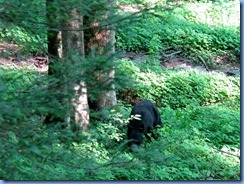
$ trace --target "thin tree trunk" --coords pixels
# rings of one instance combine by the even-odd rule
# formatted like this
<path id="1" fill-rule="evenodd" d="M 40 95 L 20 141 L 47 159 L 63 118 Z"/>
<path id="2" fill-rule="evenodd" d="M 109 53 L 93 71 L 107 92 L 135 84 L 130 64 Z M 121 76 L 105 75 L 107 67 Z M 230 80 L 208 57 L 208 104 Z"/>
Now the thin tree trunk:
<path id="1" fill-rule="evenodd" d="M 115 72 L 114 67 L 115 66 L 111 65 L 108 71 L 105 75 L 109 76 L 108 77 L 108 79 L 106 83 L 108 87 L 108 90 L 103 90 L 100 92 L 99 99 L 99 106 L 103 108 L 104 107 L 108 107 L 113 106 L 117 104 L 116 92 L 115 91 L 115 86 L 113 82 L 115 76 Z M 108 50 L 108 55 L 114 55 L 115 51 L 115 31 L 111 29 L 114 27 L 110 27 L 111 30 L 107 30 L 106 33 L 108 37 L 106 45 L 104 45 L 105 49 L 106 47 L 110 47 L 109 52 Z M 113 62 L 113 58 L 111 61 Z"/>
<path id="2" fill-rule="evenodd" d="M 59 82 L 55 84 L 57 86 L 50 86 L 49 93 L 53 93 L 55 97 L 59 103 L 60 107 L 56 106 L 52 108 L 52 103 L 50 103 L 50 110 L 44 121 L 47 124 L 59 122 L 68 122 L 72 124 L 75 123 L 76 130 L 79 129 L 86 130 L 89 123 L 89 116 L 88 107 L 87 92 L 86 85 L 84 81 L 77 81 L 67 82 L 70 76 L 71 79 L 77 72 L 83 72 L 82 69 L 76 72 L 70 72 L 68 68 L 59 68 L 62 66 L 62 62 L 66 60 L 71 62 L 70 65 L 75 64 L 71 57 L 73 53 L 74 54 L 80 57 L 82 63 L 82 59 L 84 59 L 84 44 L 83 31 L 71 31 L 76 29 L 80 29 L 82 25 L 82 18 L 78 14 L 76 10 L 74 9 L 69 12 L 68 8 L 66 13 L 69 13 L 69 16 L 63 17 L 63 23 L 60 23 L 61 21 L 59 17 L 60 9 L 65 10 L 65 2 L 50 0 L 46 0 L 47 16 L 47 21 L 49 25 L 48 34 L 49 69 L 48 73 L 52 79 L 52 77 L 56 78 Z M 64 28 L 69 28 L 70 31 L 62 31 L 62 34 L 57 28 L 64 25 Z M 70 93 L 74 94 L 72 98 L 69 97 Z M 60 96 L 56 95 L 58 91 Z"/>
<path id="3" fill-rule="evenodd" d="M 86 30 L 85 33 L 85 48 L 86 54 L 91 56 L 92 57 L 99 57 L 99 55 L 107 56 L 108 58 L 112 58 L 112 59 L 108 59 L 108 62 L 113 62 L 113 54 L 114 56 L 115 50 L 115 31 L 113 30 L 113 26 L 108 26 L 100 27 L 100 22 L 96 21 L 97 20 L 93 20 L 89 22 L 86 22 L 86 26 L 90 27 L 90 29 Z M 112 106 L 117 104 L 116 92 L 115 91 L 115 86 L 113 82 L 114 81 L 115 73 L 113 63 L 109 64 L 111 65 L 106 64 L 107 68 L 100 72 L 96 78 L 101 85 L 105 87 L 99 91 L 99 96 L 96 103 L 98 107 L 100 110 L 104 108 Z M 113 9 L 114 1 L 104 1 L 106 5 L 110 7 L 110 9 L 109 13 L 108 11 L 104 11 L 103 19 L 107 20 L 108 22 L 110 11 Z M 95 71 L 94 75 L 96 76 L 97 74 Z M 92 11 L 96 13 L 96 10 Z"/>
<path id="4" fill-rule="evenodd" d="M 48 26 L 47 34 L 48 44 L 48 61 L 49 63 L 48 74 L 50 78 L 54 77 L 58 77 L 60 75 L 56 67 L 57 63 L 60 62 L 61 52 L 60 54 L 61 40 L 60 31 L 57 29 L 58 25 L 58 10 L 53 3 L 54 3 L 54 0 L 46 0 L 46 15 Z M 44 122 L 45 124 L 49 124 L 55 122 L 63 122 L 65 118 L 61 115 L 62 113 L 59 114 L 54 111 L 49 111 L 49 112 L 46 117 Z M 55 93 L 55 91 L 60 90 L 61 90 L 61 84 L 57 82 L 55 86 L 49 86 L 49 93 Z M 58 109 L 58 107 L 51 107 L 52 105 L 51 103 L 49 107 L 51 109 L 55 108 Z M 62 105 L 62 99 L 58 99 L 58 100 Z M 48 100 L 51 101 L 51 99 Z"/>
<path id="5" fill-rule="evenodd" d="M 83 31 L 73 31 L 74 30 L 79 29 L 83 26 L 82 17 L 77 13 L 76 9 L 73 9 L 71 13 L 72 17 L 68 20 L 65 21 L 64 26 L 65 27 L 70 28 L 68 29 L 72 31 L 62 31 L 63 50 L 63 54 L 64 58 L 66 58 L 75 65 L 77 61 L 72 59 L 71 55 L 76 55 L 80 57 L 79 63 L 83 61 L 85 57 L 84 50 L 84 40 Z M 81 129 L 85 132 L 89 124 L 89 111 L 87 93 L 87 88 L 85 82 L 86 81 L 75 81 L 75 83 L 68 86 L 66 87 L 74 91 L 73 92 L 74 96 L 71 101 L 71 104 L 73 107 L 70 112 L 71 123 L 75 121 L 76 127 L 77 129 Z M 84 72 L 82 68 L 81 68 L 77 72 L 79 72 L 81 76 Z M 69 74 L 71 75 L 75 75 L 76 71 L 71 71 L 73 72 Z"/>

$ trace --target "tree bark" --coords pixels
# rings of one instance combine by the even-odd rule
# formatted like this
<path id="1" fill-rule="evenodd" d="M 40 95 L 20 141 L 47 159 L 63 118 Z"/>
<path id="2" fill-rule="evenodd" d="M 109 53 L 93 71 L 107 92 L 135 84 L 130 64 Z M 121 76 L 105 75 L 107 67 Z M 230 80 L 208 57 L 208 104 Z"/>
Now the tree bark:
<path id="1" fill-rule="evenodd" d="M 68 61 L 75 65 L 77 61 L 76 59 L 72 59 L 71 55 L 76 55 L 81 59 L 77 62 L 81 62 L 85 59 L 84 46 L 84 38 L 83 31 L 80 30 L 82 28 L 83 24 L 82 17 L 78 13 L 76 9 L 71 10 L 71 15 L 69 19 L 65 21 L 64 26 L 64 27 L 69 28 L 70 31 L 62 31 L 63 54 L 64 60 L 66 57 Z M 75 122 L 76 126 L 76 129 L 81 129 L 84 131 L 86 131 L 89 124 L 89 109 L 88 104 L 87 89 L 85 81 L 79 80 L 80 81 L 76 81 L 72 84 L 66 88 L 72 88 L 74 96 L 71 101 L 71 105 L 73 106 L 70 112 L 70 114 L 71 122 Z M 79 75 L 85 74 L 82 68 L 80 68 L 77 72 L 79 72 Z M 76 71 L 71 71 L 73 72 L 69 74 L 71 75 L 75 75 Z M 75 31 L 75 30 L 79 30 L 79 31 Z"/>
<path id="2" fill-rule="evenodd" d="M 61 68 L 63 62 L 71 62 L 66 67 L 77 64 L 77 60 L 72 58 L 74 55 L 80 58 L 79 63 L 85 58 L 84 47 L 84 40 L 83 31 L 81 31 L 83 22 L 81 17 L 75 8 L 66 7 L 67 3 L 61 1 L 47 0 L 46 3 L 47 10 L 48 36 L 49 69 L 48 73 L 50 77 L 56 78 L 60 82 L 55 83 L 55 87 L 50 85 L 49 93 L 53 93 L 59 103 L 60 107 L 52 107 L 45 119 L 44 123 L 48 124 L 60 122 L 66 122 L 72 125 L 75 124 L 75 130 L 82 129 L 84 132 L 87 128 L 89 123 L 89 117 L 87 91 L 85 81 L 79 80 L 80 81 L 74 80 L 74 75 L 82 75 L 84 71 L 82 69 L 71 72 L 69 68 Z M 73 7 L 78 7 L 78 0 Z M 65 9 L 65 14 L 60 15 Z M 62 27 L 62 33 L 58 30 Z M 74 94 L 72 98 L 70 98 L 70 94 Z M 63 31 L 68 30 L 70 31 Z"/>
<path id="3" fill-rule="evenodd" d="M 100 22 L 94 18 L 88 17 L 88 21 L 84 24 L 90 28 L 85 31 L 85 53 L 91 57 L 99 57 L 100 55 L 107 56 L 107 62 L 112 62 L 109 64 L 105 64 L 104 67 L 107 67 L 98 72 L 95 71 L 94 75 L 96 76 L 95 78 L 99 84 L 104 87 L 99 91 L 99 96 L 95 103 L 98 107 L 96 108 L 101 109 L 112 106 L 117 104 L 117 100 L 116 95 L 114 82 L 115 72 L 113 62 L 113 56 L 115 52 L 115 34 L 114 27 L 110 25 L 111 26 L 101 26 Z M 115 3 L 113 0 L 111 1 L 107 0 L 103 2 L 106 3 L 107 10 L 104 11 L 102 18 L 108 22 L 109 22 L 109 17 Z M 92 12 L 96 12 L 95 8 Z"/>
<path id="4" fill-rule="evenodd" d="M 60 74 L 56 66 L 58 62 L 60 62 L 61 55 L 60 51 L 61 45 L 61 35 L 60 37 L 61 32 L 57 29 L 58 25 L 58 10 L 53 3 L 54 3 L 54 0 L 46 0 L 46 16 L 48 28 L 47 32 L 48 46 L 48 59 L 49 65 L 48 72 L 49 78 L 56 77 L 57 79 Z M 63 122 L 64 118 L 61 113 L 59 114 L 55 112 L 57 111 L 49 111 L 46 117 L 45 116 L 44 124 L 50 124 L 54 122 Z M 49 86 L 48 92 L 49 94 L 54 93 L 58 90 L 61 90 L 61 85 L 58 81 L 54 86 Z M 52 109 L 54 108 L 59 109 L 59 107 L 52 107 L 52 104 L 50 104 L 49 108 Z M 62 99 L 58 99 L 58 100 L 61 106 L 62 103 Z M 48 98 L 48 104 L 51 100 L 52 99 Z"/>

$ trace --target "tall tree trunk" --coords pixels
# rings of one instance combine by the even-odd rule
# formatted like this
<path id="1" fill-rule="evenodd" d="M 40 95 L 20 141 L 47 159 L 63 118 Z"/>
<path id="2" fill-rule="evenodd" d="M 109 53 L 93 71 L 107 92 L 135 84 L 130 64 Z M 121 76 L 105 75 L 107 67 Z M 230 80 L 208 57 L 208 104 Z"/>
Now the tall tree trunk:
<path id="1" fill-rule="evenodd" d="M 54 0 L 46 0 L 46 16 L 48 27 L 47 33 L 48 45 L 48 57 L 49 65 L 48 72 L 49 78 L 53 78 L 54 77 L 58 78 L 59 74 L 59 71 L 56 66 L 60 59 L 61 55 L 60 50 L 61 44 L 61 40 L 60 31 L 56 28 L 58 28 L 58 10 L 56 7 Z M 60 112 L 60 114 L 56 113 L 58 111 L 52 111 L 50 110 L 47 115 L 44 122 L 45 124 L 49 124 L 55 122 L 64 121 L 64 116 L 63 118 Z M 61 86 L 60 83 L 56 83 L 55 86 L 49 86 L 49 94 L 55 93 L 56 92 L 54 91 L 61 90 Z M 52 107 L 52 104 L 50 104 L 49 109 L 57 109 L 60 107 Z M 61 105 L 62 103 L 62 99 L 58 99 Z M 50 97 L 48 101 L 51 101 Z"/>
<path id="2" fill-rule="evenodd" d="M 106 107 L 109 107 L 117 104 L 117 100 L 115 90 L 115 86 L 113 82 L 114 80 L 115 72 L 113 63 L 113 56 L 115 52 L 115 31 L 113 30 L 113 26 L 101 26 L 100 21 L 94 18 L 88 16 L 88 21 L 85 23 L 87 27 L 91 27 L 85 31 L 85 50 L 87 55 L 90 55 L 90 57 L 100 57 L 98 55 L 107 56 L 107 60 L 111 64 L 105 64 L 106 69 L 102 69 L 102 71 L 98 72 L 99 74 L 95 72 L 96 80 L 104 87 L 99 92 L 99 96 L 96 102 L 97 105 L 100 110 Z M 114 4 L 115 4 L 114 0 L 106 0 L 104 1 L 106 9 L 103 14 L 102 19 L 108 23 L 109 21 L 110 14 L 113 9 Z M 96 9 L 91 11 L 96 12 Z M 97 10 L 100 11 L 102 10 Z"/>
<path id="3" fill-rule="evenodd" d="M 83 31 L 81 31 L 82 25 L 83 25 L 82 16 L 78 14 L 77 10 L 73 9 L 71 12 L 70 18 L 64 22 L 64 28 L 68 28 L 69 31 L 62 31 L 63 54 L 64 59 L 66 59 L 70 62 L 75 65 L 78 62 L 80 62 L 84 61 L 85 57 L 84 48 L 84 38 Z M 76 81 L 72 84 L 68 84 L 70 85 L 66 87 L 70 89 L 69 90 L 73 91 L 74 96 L 71 101 L 71 104 L 73 107 L 70 112 L 70 114 L 71 122 L 75 122 L 76 126 L 76 129 L 81 129 L 85 132 L 89 124 L 89 109 L 88 104 L 87 89 L 85 81 L 81 80 L 74 80 Z M 77 71 L 81 77 L 84 73 L 83 68 L 81 68 Z M 77 61 L 77 59 L 72 59 L 74 55 L 78 56 L 79 60 Z M 71 71 L 73 72 L 68 75 L 75 75 L 76 71 Z"/>
<path id="4" fill-rule="evenodd" d="M 70 65 L 74 64 L 78 61 L 72 59 L 73 54 L 80 58 L 80 63 L 84 58 L 84 44 L 83 31 L 77 31 L 81 30 L 82 24 L 82 17 L 78 14 L 76 9 L 70 9 L 70 6 L 66 7 L 67 2 L 58 1 L 50 0 L 46 0 L 47 16 L 47 21 L 49 26 L 48 33 L 48 41 L 49 63 L 49 69 L 48 73 L 51 78 L 55 78 L 57 82 L 54 86 L 50 86 L 49 93 L 53 93 L 54 98 L 56 98 L 56 102 L 59 102 L 59 107 L 52 107 L 50 102 L 50 110 L 44 121 L 47 124 L 59 122 L 67 122 L 75 125 L 76 130 L 82 129 L 84 131 L 86 130 L 89 123 L 89 118 L 87 92 L 86 85 L 84 81 L 78 81 L 66 82 L 71 78 L 73 79 L 78 71 L 80 76 L 83 73 L 82 68 L 71 73 L 69 68 L 62 68 L 64 61 L 70 62 Z M 63 30 L 62 33 L 57 29 L 61 27 L 61 25 Z M 70 93 L 74 94 L 72 98 L 70 98 Z M 77 6 L 78 1 L 73 6 Z M 65 67 L 70 66 L 66 64 Z M 60 15 L 62 12 L 62 16 Z"/>
<path id="5" fill-rule="evenodd" d="M 107 75 L 107 81 L 104 81 L 105 85 L 105 87 L 108 87 L 107 90 L 101 90 L 99 96 L 99 107 L 101 108 L 113 106 L 117 104 L 116 92 L 115 91 L 115 86 L 113 82 L 115 76 L 115 72 L 114 67 L 115 66 L 111 65 L 107 73 L 104 74 Z M 115 31 L 113 30 L 106 30 L 107 36 L 108 36 L 108 40 L 103 40 L 108 42 L 104 45 L 105 49 L 107 47 L 111 47 L 109 50 L 108 55 L 114 55 L 115 51 Z M 110 61 L 113 62 L 113 59 Z M 102 40 L 101 42 L 103 42 Z"/>

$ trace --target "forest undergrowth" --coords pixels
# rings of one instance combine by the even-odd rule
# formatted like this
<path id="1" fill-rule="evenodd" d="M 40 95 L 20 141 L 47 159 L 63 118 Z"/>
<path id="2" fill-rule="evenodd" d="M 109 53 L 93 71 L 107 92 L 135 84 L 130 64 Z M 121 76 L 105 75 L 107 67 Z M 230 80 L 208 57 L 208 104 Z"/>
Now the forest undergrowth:
<path id="1" fill-rule="evenodd" d="M 19 27 L 9 27 L 0 33 L 0 39 L 9 44 L 14 44 L 18 46 L 18 51 L 4 51 L 1 59 L 5 62 L 0 65 L 0 156 L 0 179 L 5 180 L 178 180 L 240 180 L 240 75 L 229 76 L 222 72 L 211 71 L 202 71 L 192 68 L 188 70 L 182 69 L 162 69 L 162 63 L 167 59 L 174 57 L 173 53 L 177 52 L 177 56 L 189 59 L 197 64 L 204 62 L 209 69 L 216 69 L 219 65 L 231 66 L 240 64 L 240 34 L 239 15 L 236 8 L 238 1 L 176 1 L 169 3 L 166 12 L 164 3 L 155 10 L 156 17 L 149 13 L 138 19 L 129 26 L 120 27 L 117 31 L 117 51 L 145 52 L 150 56 L 145 59 L 135 62 L 118 56 L 116 62 L 116 76 L 115 80 L 118 103 L 115 107 L 102 111 L 107 115 L 103 118 L 98 118 L 96 111 L 90 111 L 91 118 L 89 127 L 87 132 L 73 131 L 69 128 L 64 128 L 62 123 L 51 125 L 43 125 L 45 116 L 50 108 L 47 104 L 49 94 L 45 93 L 48 87 L 48 77 L 46 71 L 41 71 L 29 62 L 19 62 L 29 54 L 32 59 L 41 56 L 38 61 L 40 68 L 43 61 L 46 66 L 45 55 L 38 45 L 45 35 L 41 33 L 33 35 L 32 39 L 27 39 L 31 33 Z M 151 142 L 144 141 L 139 152 L 130 152 L 128 147 L 127 132 L 127 126 L 131 109 L 134 104 L 141 99 L 147 99 L 155 103 L 159 110 L 164 127 L 155 130 L 161 137 Z M 166 53 L 164 48 L 172 48 L 171 53 Z M 120 0 L 121 5 L 128 2 Z M 19 59 L 10 61 L 11 57 Z M 74 68 L 80 68 L 72 65 L 72 73 Z M 59 102 L 53 100 L 54 105 Z M 164 56 L 162 61 L 162 52 Z"/>

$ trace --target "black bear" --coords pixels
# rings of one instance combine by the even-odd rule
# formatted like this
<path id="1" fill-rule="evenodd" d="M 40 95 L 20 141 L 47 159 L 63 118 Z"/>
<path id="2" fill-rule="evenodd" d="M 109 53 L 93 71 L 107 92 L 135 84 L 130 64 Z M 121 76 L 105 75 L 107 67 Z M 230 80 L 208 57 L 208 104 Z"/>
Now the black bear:
<path id="1" fill-rule="evenodd" d="M 148 100 L 143 100 L 139 102 L 132 108 L 131 114 L 130 112 L 131 119 L 129 120 L 128 127 L 128 133 L 127 131 L 128 139 L 132 141 L 130 142 L 129 143 L 130 147 L 135 144 L 139 146 L 141 145 L 142 141 L 142 134 L 144 134 L 149 140 L 150 142 L 150 138 L 147 134 L 151 132 L 157 125 L 162 126 L 163 126 L 163 124 L 161 120 L 159 112 L 155 104 L 154 104 Z M 156 138 L 157 137 L 153 134 L 152 133 L 152 137 Z"/>

